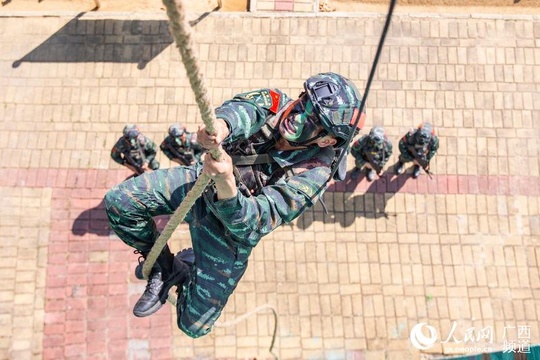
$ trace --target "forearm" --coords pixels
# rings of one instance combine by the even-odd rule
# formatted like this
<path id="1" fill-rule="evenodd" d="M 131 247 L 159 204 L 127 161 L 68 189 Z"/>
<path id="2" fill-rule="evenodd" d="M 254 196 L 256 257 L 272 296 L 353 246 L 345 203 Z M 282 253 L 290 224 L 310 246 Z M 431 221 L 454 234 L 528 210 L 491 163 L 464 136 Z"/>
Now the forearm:
<path id="1" fill-rule="evenodd" d="M 317 194 L 313 200 L 312 197 L 328 177 L 329 169 L 317 168 L 292 178 L 288 181 L 265 187 L 261 195 L 246 197 L 237 191 L 236 196 L 229 198 L 208 203 L 214 213 L 234 236 L 244 239 L 254 246 L 261 237 L 269 233 L 283 223 L 289 223 L 299 216 L 307 209 L 312 206 L 323 193 Z"/>
<path id="2" fill-rule="evenodd" d="M 218 200 L 223 200 L 233 198 L 237 196 L 238 191 L 236 186 L 236 182 L 234 177 L 231 173 L 229 176 L 216 178 L 214 179 L 215 185 L 217 192 L 217 196 Z"/>
<path id="3" fill-rule="evenodd" d="M 231 143 L 240 139 L 246 139 L 259 130 L 266 120 L 267 113 L 258 108 L 253 103 L 234 101 L 236 102 L 228 102 L 222 106 L 216 109 L 217 125 L 226 131 L 227 136 L 223 136 L 224 143 Z"/>

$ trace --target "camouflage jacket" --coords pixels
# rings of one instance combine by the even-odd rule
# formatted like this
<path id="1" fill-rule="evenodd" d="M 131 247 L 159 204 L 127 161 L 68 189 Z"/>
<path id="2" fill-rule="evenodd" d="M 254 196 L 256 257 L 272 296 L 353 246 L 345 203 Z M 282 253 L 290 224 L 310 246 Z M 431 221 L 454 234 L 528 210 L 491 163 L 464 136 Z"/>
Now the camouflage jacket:
<path id="1" fill-rule="evenodd" d="M 156 144 L 148 138 L 142 134 L 139 134 L 136 139 L 134 147 L 122 136 L 115 144 L 111 151 L 111 158 L 116 162 L 120 164 L 130 163 L 131 165 L 140 166 L 145 163 L 149 163 L 156 157 Z"/>
<path id="2" fill-rule="evenodd" d="M 368 141 L 370 135 L 365 135 L 353 142 L 351 149 L 351 153 L 356 159 L 361 158 L 364 162 L 369 162 L 369 158 L 367 155 L 369 152 L 376 166 L 383 168 L 389 159 L 392 154 L 393 150 L 392 143 L 386 139 L 381 150 L 375 148 L 370 145 Z"/>
<path id="3" fill-rule="evenodd" d="M 421 149 L 417 143 L 415 135 L 416 133 L 416 129 L 412 129 L 399 141 L 399 149 L 401 153 L 410 158 L 414 160 L 414 153 L 412 153 L 410 147 L 414 148 L 418 147 L 419 151 L 424 159 L 428 162 L 431 160 L 436 153 L 439 147 L 439 140 L 437 136 L 433 134 L 429 143 Z"/>
<path id="4" fill-rule="evenodd" d="M 271 160 L 262 164 L 236 166 L 237 182 L 240 190 L 235 198 L 215 201 L 213 196 L 207 196 L 207 203 L 213 212 L 234 236 L 245 240 L 248 245 L 254 246 L 262 236 L 267 234 L 284 222 L 290 222 L 315 203 L 325 190 L 335 153 L 333 149 L 313 146 L 301 150 L 283 151 L 275 150 L 274 145 L 280 136 L 276 125 L 280 114 L 291 103 L 291 99 L 279 90 L 264 89 L 256 91 L 240 94 L 216 109 L 216 116 L 226 122 L 231 132 L 224 142 L 224 150 L 232 156 L 241 156 L 260 154 L 268 154 Z"/>
<path id="5" fill-rule="evenodd" d="M 192 133 L 186 133 L 185 139 L 177 138 L 168 135 L 163 141 L 160 145 L 160 148 L 165 154 L 169 159 L 179 159 L 183 161 L 188 165 L 189 165 L 200 160 L 201 156 L 204 152 L 204 150 L 199 144 L 196 140 L 196 134 Z"/>

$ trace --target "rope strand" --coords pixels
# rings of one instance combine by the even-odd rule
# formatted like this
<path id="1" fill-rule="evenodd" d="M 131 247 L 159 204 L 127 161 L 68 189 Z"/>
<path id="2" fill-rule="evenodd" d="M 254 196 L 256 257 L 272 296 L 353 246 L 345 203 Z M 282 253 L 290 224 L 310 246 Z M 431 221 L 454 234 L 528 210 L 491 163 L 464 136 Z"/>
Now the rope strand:
<path id="1" fill-rule="evenodd" d="M 207 132 L 214 135 L 216 131 L 216 119 L 214 111 L 209 99 L 207 90 L 193 46 L 191 34 L 190 26 L 185 15 L 185 8 L 183 0 L 163 0 L 170 22 L 170 26 L 171 32 L 179 49 L 184 66 Z M 146 280 L 149 277 L 151 270 L 163 248 L 174 232 L 177 227 L 183 220 L 195 202 L 200 196 L 209 183 L 209 179 L 206 175 L 201 175 L 184 200 L 171 217 L 165 228 L 156 241 L 147 257 L 143 267 L 143 275 Z M 217 160 L 221 159 L 221 153 L 219 149 L 215 149 L 210 152 L 213 158 Z"/>

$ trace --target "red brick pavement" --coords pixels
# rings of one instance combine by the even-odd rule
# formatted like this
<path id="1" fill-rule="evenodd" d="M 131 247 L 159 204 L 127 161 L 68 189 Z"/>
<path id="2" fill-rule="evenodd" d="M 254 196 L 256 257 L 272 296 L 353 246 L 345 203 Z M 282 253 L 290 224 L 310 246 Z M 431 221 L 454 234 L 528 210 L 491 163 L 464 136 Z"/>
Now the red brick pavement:
<path id="1" fill-rule="evenodd" d="M 48 250 L 47 282 L 45 298 L 45 319 L 43 351 L 43 359 L 75 358 L 79 354 L 98 357 L 106 350 L 109 358 L 127 358 L 131 343 L 139 342 L 155 358 L 172 358 L 170 340 L 159 335 L 171 333 L 171 307 L 167 306 L 150 318 L 140 319 L 133 316 L 126 316 L 126 309 L 131 309 L 139 294 L 129 295 L 127 276 L 131 277 L 130 283 L 137 283 L 133 273 L 133 265 L 137 257 L 118 239 L 110 236 L 102 199 L 107 189 L 124 180 L 130 174 L 125 170 L 99 170 L 39 169 L 0 169 L 0 186 L 53 187 L 51 216 L 52 220 Z M 477 194 L 496 195 L 540 195 L 540 186 L 537 177 L 434 175 L 431 181 L 425 174 L 415 181 L 409 174 L 398 176 L 386 173 L 380 180 L 369 183 L 362 176 L 357 182 L 350 179 L 330 186 L 332 192 L 381 193 Z"/>
<path id="2" fill-rule="evenodd" d="M 4 186 L 52 187 L 51 224 L 48 252 L 47 281 L 45 300 L 45 319 L 43 349 L 43 359 L 75 358 L 81 354 L 98 358 L 105 352 L 112 359 L 127 359 L 128 341 L 133 343 L 139 341 L 146 345 L 153 358 L 172 358 L 170 343 L 164 343 L 161 334 L 171 334 L 170 309 L 169 305 L 150 318 L 142 319 L 126 315 L 126 309 L 131 309 L 137 299 L 137 295 L 128 296 L 127 277 L 131 275 L 131 282 L 136 283 L 133 273 L 133 267 L 136 257 L 118 238 L 111 238 L 102 200 L 106 190 L 126 177 L 126 172 L 121 170 L 113 171 L 49 169 L 1 169 L 0 184 Z"/>
<path id="3" fill-rule="evenodd" d="M 348 177 L 345 181 L 331 184 L 328 190 L 333 192 L 378 193 L 392 193 L 401 192 L 405 193 L 452 194 L 514 195 L 528 195 L 535 196 L 540 195 L 540 183 L 536 176 L 454 175 L 433 175 L 433 180 L 423 174 L 417 179 L 413 179 L 409 173 L 398 176 L 386 172 L 380 180 L 368 183 L 363 176 L 354 181 Z M 36 169 L 0 169 L 0 186 L 51 187 L 57 189 L 71 189 L 75 190 L 88 189 L 86 193 L 77 193 L 75 197 L 65 197 L 76 202 L 74 208 L 88 208 L 88 201 L 102 198 L 106 190 L 127 178 L 130 173 L 122 169 L 118 170 L 100 170 L 46 169 L 38 168 Z"/>

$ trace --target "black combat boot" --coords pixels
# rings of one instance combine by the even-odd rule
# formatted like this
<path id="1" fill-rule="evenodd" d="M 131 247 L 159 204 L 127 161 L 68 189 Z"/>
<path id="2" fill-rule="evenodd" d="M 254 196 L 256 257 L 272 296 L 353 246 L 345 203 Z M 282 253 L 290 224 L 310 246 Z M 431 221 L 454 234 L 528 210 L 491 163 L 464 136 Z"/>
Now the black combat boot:
<path id="1" fill-rule="evenodd" d="M 182 292 L 182 287 L 189 275 L 190 265 L 194 263 L 194 253 L 192 249 L 183 250 L 174 257 L 169 251 L 170 257 L 168 254 L 166 263 L 168 267 L 163 273 L 163 287 L 161 291 L 159 300 L 163 305 L 167 300 L 170 288 L 176 285 Z M 164 265 L 160 262 L 160 258 L 158 258 L 158 262 L 163 269 Z"/>
<path id="2" fill-rule="evenodd" d="M 414 165 L 413 170 L 413 178 L 415 178 L 415 179 L 419 177 L 421 170 L 420 171 L 420 166 L 418 165 Z"/>
<path id="3" fill-rule="evenodd" d="M 150 315 L 154 313 L 161 308 L 162 305 L 160 301 L 160 293 L 163 287 L 162 272 L 158 265 L 155 265 L 151 272 L 146 288 L 144 292 L 135 305 L 133 309 L 133 314 L 138 317 L 145 317 Z"/>
<path id="4" fill-rule="evenodd" d="M 133 312 L 136 317 L 146 317 L 158 311 L 167 300 L 170 288 L 174 286 L 178 286 L 180 291 L 183 284 L 189 275 L 189 265 L 194 264 L 194 254 L 192 249 L 187 249 L 182 251 L 175 257 L 170 251 L 168 245 L 166 245 L 157 259 L 152 271 L 145 291 L 134 307 Z M 140 273 L 142 278 L 142 267 L 145 262 L 140 262 L 138 268 L 140 267 Z"/>
<path id="5" fill-rule="evenodd" d="M 401 175 L 404 171 L 404 163 L 400 161 L 399 160 L 395 166 L 395 171 L 397 175 Z"/>
<path id="6" fill-rule="evenodd" d="M 144 292 L 135 305 L 133 311 L 134 315 L 138 317 L 145 317 L 154 313 L 160 309 L 163 304 L 160 300 L 164 289 L 164 280 L 171 276 L 173 256 L 167 244 L 158 257 L 150 274 L 146 288 Z M 137 277 L 142 276 L 142 268 L 144 261 L 140 261 L 135 271 Z M 143 253 L 143 257 L 146 258 L 146 257 Z"/>

